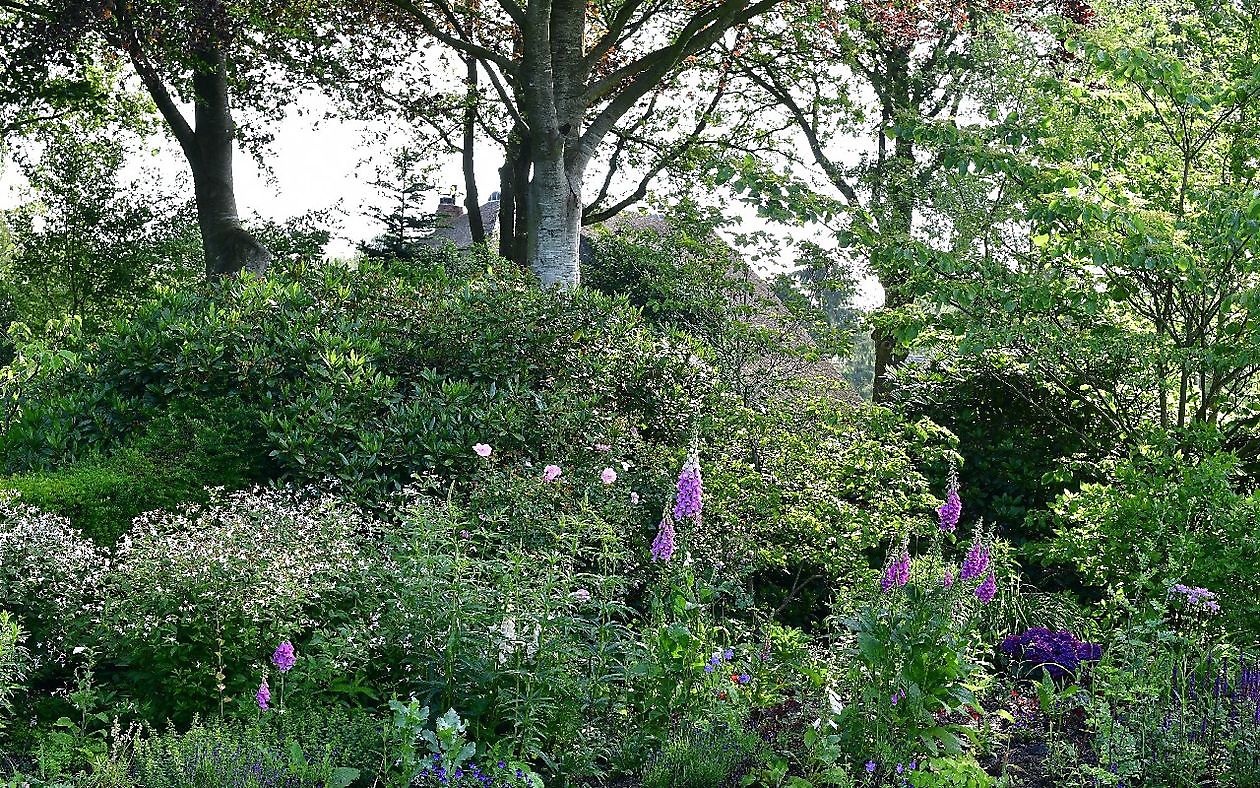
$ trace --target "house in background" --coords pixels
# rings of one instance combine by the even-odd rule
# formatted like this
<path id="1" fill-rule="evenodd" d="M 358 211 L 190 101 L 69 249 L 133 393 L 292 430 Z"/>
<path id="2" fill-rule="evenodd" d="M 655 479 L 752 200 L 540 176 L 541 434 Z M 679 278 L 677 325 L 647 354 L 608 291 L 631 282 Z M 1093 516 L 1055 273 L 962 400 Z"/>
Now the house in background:
<path id="1" fill-rule="evenodd" d="M 421 244 L 431 247 L 440 247 L 449 242 L 460 249 L 466 249 L 472 246 L 473 240 L 470 218 L 463 205 L 458 202 L 455 194 L 440 197 L 435 220 L 435 228 L 432 234 L 420 240 Z M 500 192 L 492 192 L 489 200 L 481 206 L 480 212 L 488 243 L 494 244 L 498 237 L 498 227 L 500 204 Z"/>

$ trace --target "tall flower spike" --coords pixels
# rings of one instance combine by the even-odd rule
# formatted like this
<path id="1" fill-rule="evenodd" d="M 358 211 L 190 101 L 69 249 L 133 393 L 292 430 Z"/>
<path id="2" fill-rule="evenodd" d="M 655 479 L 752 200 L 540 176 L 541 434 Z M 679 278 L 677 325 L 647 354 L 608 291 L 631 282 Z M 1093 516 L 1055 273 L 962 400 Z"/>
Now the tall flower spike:
<path id="1" fill-rule="evenodd" d="M 997 589 L 994 574 L 989 572 L 982 583 L 976 589 L 975 594 L 982 604 L 986 605 L 991 602 L 996 594 Z"/>
<path id="2" fill-rule="evenodd" d="M 947 490 L 946 501 L 938 510 L 939 524 L 940 530 L 953 533 L 956 529 L 960 518 L 962 506 L 959 491 L 959 484 L 956 470 L 951 469 Z"/>
<path id="3" fill-rule="evenodd" d="M 264 678 L 261 683 L 255 697 L 260 710 L 265 711 L 269 710 L 269 705 L 271 698 L 271 693 L 266 678 Z"/>
<path id="4" fill-rule="evenodd" d="M 673 520 L 667 515 L 661 521 L 658 532 L 651 546 L 651 552 L 653 561 L 669 562 L 675 551 L 675 532 Z"/>
<path id="5" fill-rule="evenodd" d="M 688 518 L 699 519 L 703 504 L 702 500 L 703 494 L 701 472 L 697 455 L 692 453 L 684 464 L 680 473 L 677 484 L 677 493 L 672 516 L 677 520 Z"/>
<path id="6" fill-rule="evenodd" d="M 968 581 L 980 578 L 989 566 L 989 550 L 978 539 L 972 546 L 963 563 L 960 574 L 960 579 Z"/>

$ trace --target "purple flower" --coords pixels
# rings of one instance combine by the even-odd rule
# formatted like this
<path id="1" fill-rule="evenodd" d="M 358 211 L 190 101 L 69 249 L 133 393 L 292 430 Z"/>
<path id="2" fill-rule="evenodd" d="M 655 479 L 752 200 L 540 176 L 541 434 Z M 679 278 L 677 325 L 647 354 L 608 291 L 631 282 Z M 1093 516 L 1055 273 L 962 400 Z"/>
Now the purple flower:
<path id="1" fill-rule="evenodd" d="M 1033 627 L 1020 634 L 1007 637 L 1001 644 L 1002 651 L 1014 658 L 1034 667 L 1040 668 L 1054 678 L 1060 678 L 1071 673 L 1075 673 L 1084 662 L 1096 662 L 1101 658 L 1102 650 L 1098 645 L 1078 640 L 1071 632 L 1065 630 L 1051 631 L 1043 627 Z M 1176 685 L 1178 678 L 1175 668 L 1172 682 Z"/>
<path id="2" fill-rule="evenodd" d="M 697 458 L 692 454 L 683 466 L 677 482 L 677 494 L 673 514 L 674 518 L 680 520 L 686 518 L 698 519 L 702 509 L 702 482 L 700 468 Z"/>
<path id="3" fill-rule="evenodd" d="M 939 525 L 940 530 L 950 532 L 955 531 L 960 518 L 962 506 L 959 494 L 959 487 L 956 472 L 951 472 L 945 504 L 938 508 Z"/>
<path id="4" fill-rule="evenodd" d="M 908 582 L 910 569 L 910 559 L 907 548 L 903 545 L 900 555 L 894 558 L 886 567 L 880 582 L 881 590 L 885 593 L 895 587 L 901 588 Z"/>
<path id="5" fill-rule="evenodd" d="M 945 588 L 951 588 L 955 581 L 955 577 L 952 569 L 947 567 L 944 572 L 942 583 Z"/>
<path id="6" fill-rule="evenodd" d="M 632 505 L 637 505 L 640 501 L 640 497 L 638 493 L 633 490 L 630 494 L 630 501 Z"/>
<path id="7" fill-rule="evenodd" d="M 558 465 L 550 464 L 544 467 L 543 477 L 546 482 L 553 482 L 561 476 L 562 472 L 561 468 Z"/>
<path id="8" fill-rule="evenodd" d="M 715 670 L 715 665 L 711 663 L 707 663 L 704 668 L 705 673 L 713 673 Z"/>
<path id="9" fill-rule="evenodd" d="M 745 673 L 739 675 L 738 680 L 740 684 L 746 684 L 750 683 L 751 679 L 750 675 Z"/>
<path id="10" fill-rule="evenodd" d="M 971 548 L 963 563 L 960 575 L 961 579 L 965 581 L 975 580 L 981 577 L 989 566 L 989 549 L 976 541 Z"/>
<path id="11" fill-rule="evenodd" d="M 607 444 L 599 443 L 595 443 L 592 448 L 597 451 L 602 452 L 607 452 L 611 451 L 611 445 Z"/>
<path id="12" fill-rule="evenodd" d="M 673 522 L 671 518 L 665 517 L 660 524 L 658 532 L 651 546 L 652 561 L 660 561 L 669 562 L 675 550 L 675 531 Z"/>
<path id="13" fill-rule="evenodd" d="M 734 651 L 730 648 L 726 648 L 722 654 L 722 658 L 726 661 L 731 661 L 734 657 Z"/>
<path id="14" fill-rule="evenodd" d="M 473 445 L 473 450 L 479 457 L 486 458 L 490 456 L 492 452 L 492 448 L 488 445 L 483 443 L 478 443 Z"/>
<path id="15" fill-rule="evenodd" d="M 875 761 L 868 761 L 865 765 L 865 770 L 869 773 L 874 773 L 877 767 Z"/>
<path id="16" fill-rule="evenodd" d="M 286 673 L 293 668 L 296 662 L 296 656 L 292 644 L 288 641 L 284 641 L 278 645 L 271 658 L 272 662 L 281 673 Z"/>
<path id="17" fill-rule="evenodd" d="M 255 696 L 259 709 L 266 712 L 269 708 L 269 704 L 271 699 L 271 695 L 268 684 L 266 679 L 264 677 Z"/>
<path id="18" fill-rule="evenodd" d="M 611 468 L 605 468 L 600 475 L 602 482 L 606 485 L 610 485 L 616 481 L 617 475 L 615 471 Z"/>
<path id="19" fill-rule="evenodd" d="M 989 572 L 982 583 L 976 588 L 975 593 L 976 597 L 984 604 L 990 603 L 996 594 L 997 588 L 995 579 L 993 573 Z"/>

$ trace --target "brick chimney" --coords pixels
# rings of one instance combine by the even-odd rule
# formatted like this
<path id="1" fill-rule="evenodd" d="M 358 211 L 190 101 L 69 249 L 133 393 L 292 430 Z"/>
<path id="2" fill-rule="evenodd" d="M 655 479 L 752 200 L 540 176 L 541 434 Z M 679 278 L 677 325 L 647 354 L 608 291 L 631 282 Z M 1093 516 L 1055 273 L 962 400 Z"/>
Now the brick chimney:
<path id="1" fill-rule="evenodd" d="M 453 192 L 450 196 L 440 196 L 437 212 L 438 216 L 451 220 L 464 214 L 464 208 L 457 203 L 456 195 Z"/>

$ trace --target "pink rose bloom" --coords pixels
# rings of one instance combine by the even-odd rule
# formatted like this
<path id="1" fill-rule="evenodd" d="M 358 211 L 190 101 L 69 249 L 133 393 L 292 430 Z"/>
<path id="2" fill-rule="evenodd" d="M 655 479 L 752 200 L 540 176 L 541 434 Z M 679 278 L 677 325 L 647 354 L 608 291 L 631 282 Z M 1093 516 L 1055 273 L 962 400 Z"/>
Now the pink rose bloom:
<path id="1" fill-rule="evenodd" d="M 562 473 L 561 467 L 553 464 L 549 464 L 544 469 L 543 477 L 546 481 L 550 482 L 554 481 L 560 477 Z"/>
<path id="2" fill-rule="evenodd" d="M 616 472 L 611 468 L 605 468 L 602 472 L 600 477 L 604 484 L 609 485 L 615 482 L 617 478 Z"/>
<path id="3" fill-rule="evenodd" d="M 630 500 L 632 505 L 636 505 L 640 502 L 640 497 L 637 492 L 632 491 L 630 495 Z"/>
<path id="4" fill-rule="evenodd" d="M 474 453 L 483 458 L 489 457 L 492 453 L 492 449 L 489 445 L 482 443 L 478 443 L 473 446 Z"/>

